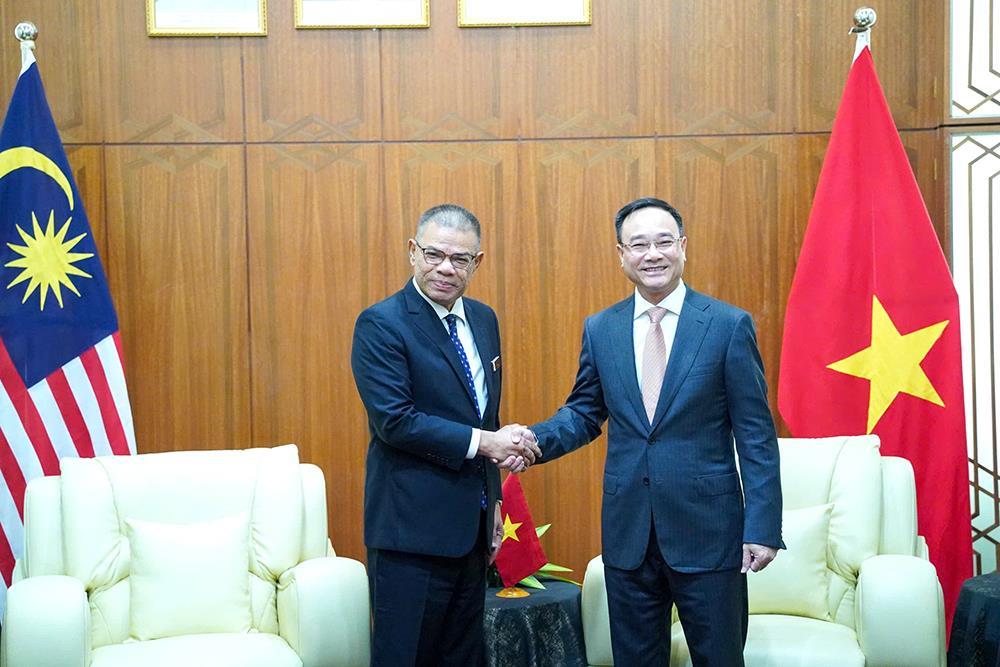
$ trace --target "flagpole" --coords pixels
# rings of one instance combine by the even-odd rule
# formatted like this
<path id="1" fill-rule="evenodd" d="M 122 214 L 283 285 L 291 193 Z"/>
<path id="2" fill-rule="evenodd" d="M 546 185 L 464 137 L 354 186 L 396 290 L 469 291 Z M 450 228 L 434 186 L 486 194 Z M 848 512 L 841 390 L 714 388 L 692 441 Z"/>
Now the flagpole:
<path id="1" fill-rule="evenodd" d="M 867 7 L 860 7 L 855 12 L 853 18 L 854 27 L 848 33 L 857 35 L 855 53 L 852 62 L 857 58 L 866 46 L 871 50 L 871 29 L 877 20 L 877 15 L 874 9 Z"/>
<path id="2" fill-rule="evenodd" d="M 34 23 L 26 21 L 17 24 L 14 30 L 14 35 L 20 41 L 22 66 L 20 72 L 22 75 L 35 60 L 33 52 L 35 48 L 35 41 L 38 35 L 38 30 Z"/>

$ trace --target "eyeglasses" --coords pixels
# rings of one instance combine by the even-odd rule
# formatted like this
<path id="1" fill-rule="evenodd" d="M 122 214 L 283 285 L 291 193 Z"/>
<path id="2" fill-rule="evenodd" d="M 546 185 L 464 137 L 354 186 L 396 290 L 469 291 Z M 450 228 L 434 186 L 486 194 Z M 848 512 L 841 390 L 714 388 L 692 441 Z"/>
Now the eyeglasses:
<path id="1" fill-rule="evenodd" d="M 421 252 L 426 263 L 433 266 L 441 264 L 446 259 L 450 260 L 452 267 L 458 270 L 466 270 L 472 265 L 475 259 L 474 255 L 466 253 L 459 253 L 449 255 L 433 247 L 424 247 L 414 240 L 414 243 Z"/>
<path id="2" fill-rule="evenodd" d="M 679 245 L 681 238 L 665 237 L 654 242 L 646 241 L 640 241 L 629 244 L 623 244 L 623 247 L 627 249 L 635 255 L 644 255 L 654 247 L 660 252 L 667 253 Z"/>

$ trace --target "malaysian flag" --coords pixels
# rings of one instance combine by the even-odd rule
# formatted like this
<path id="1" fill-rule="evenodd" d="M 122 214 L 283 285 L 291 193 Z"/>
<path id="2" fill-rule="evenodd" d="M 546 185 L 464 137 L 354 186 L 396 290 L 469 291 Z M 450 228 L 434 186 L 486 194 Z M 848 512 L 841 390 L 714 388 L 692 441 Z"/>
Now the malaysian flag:
<path id="1" fill-rule="evenodd" d="M 16 559 L 22 555 L 24 496 L 27 482 L 35 477 L 59 474 L 59 458 L 135 453 L 131 412 L 126 389 L 117 319 L 88 221 L 44 93 L 37 65 L 30 49 L 23 49 L 22 67 L 0 135 L 0 474 L 0 571 L 5 585 L 0 590 L 0 612 Z"/>

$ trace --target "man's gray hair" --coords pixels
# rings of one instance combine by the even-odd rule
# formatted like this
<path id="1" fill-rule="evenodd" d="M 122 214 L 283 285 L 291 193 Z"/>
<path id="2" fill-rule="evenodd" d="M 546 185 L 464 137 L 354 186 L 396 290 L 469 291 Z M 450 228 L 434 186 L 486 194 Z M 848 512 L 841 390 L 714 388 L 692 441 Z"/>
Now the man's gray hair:
<path id="1" fill-rule="evenodd" d="M 481 237 L 481 232 L 479 220 L 468 210 L 458 205 L 452 204 L 441 204 L 433 207 L 424 212 L 419 219 L 416 230 L 415 238 L 419 238 L 426 225 L 432 222 L 443 228 L 462 230 L 470 230 L 475 233 L 477 241 L 477 251 Z"/>

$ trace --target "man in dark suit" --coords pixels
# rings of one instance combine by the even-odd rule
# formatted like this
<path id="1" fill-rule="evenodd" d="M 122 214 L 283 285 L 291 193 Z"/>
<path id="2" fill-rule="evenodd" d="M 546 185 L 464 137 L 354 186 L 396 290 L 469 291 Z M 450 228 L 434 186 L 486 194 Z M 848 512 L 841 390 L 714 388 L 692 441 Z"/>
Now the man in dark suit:
<path id="1" fill-rule="evenodd" d="M 407 244 L 414 277 L 399 292 L 363 311 L 356 322 L 352 351 L 352 371 L 368 416 L 371 438 L 367 455 L 364 517 L 373 617 L 372 666 L 449 665 L 460 667 L 480 665 L 484 657 L 483 618 L 486 567 L 495 555 L 503 532 L 499 520 L 500 482 L 497 461 L 522 469 L 539 452 L 533 442 L 522 441 L 511 427 L 498 430 L 501 389 L 500 338 L 496 315 L 489 306 L 462 296 L 482 259 L 479 221 L 468 211 L 454 204 L 433 207 L 421 216 L 415 235 Z"/>
<path id="2" fill-rule="evenodd" d="M 551 419 L 532 427 L 542 451 L 540 462 L 551 461 L 597 438 L 605 419 L 609 420 L 607 457 L 603 484 L 602 539 L 614 663 L 626 667 L 669 664 L 671 606 L 676 603 L 694 665 L 742 666 L 747 621 L 746 572 L 766 567 L 781 546 L 781 496 L 776 435 L 766 396 L 766 384 L 751 317 L 746 312 L 687 288 L 682 281 L 687 242 L 680 213 L 662 199 L 644 198 L 629 203 L 616 215 L 617 247 L 624 273 L 636 286 L 634 295 L 586 320 L 577 380 L 564 406 Z"/>

